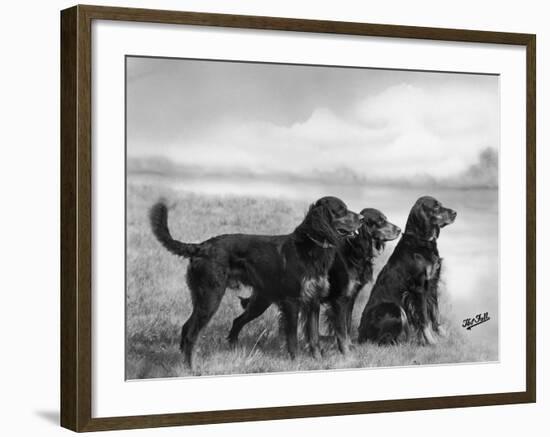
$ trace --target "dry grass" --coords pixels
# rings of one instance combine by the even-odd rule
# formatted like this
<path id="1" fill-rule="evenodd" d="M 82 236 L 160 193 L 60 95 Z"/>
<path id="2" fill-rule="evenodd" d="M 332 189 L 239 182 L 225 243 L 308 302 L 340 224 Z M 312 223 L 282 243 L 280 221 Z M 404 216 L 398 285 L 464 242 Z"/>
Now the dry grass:
<path id="1" fill-rule="evenodd" d="M 191 312 L 190 294 L 185 281 L 187 261 L 169 254 L 152 236 L 147 219 L 148 208 L 162 195 L 176 204 L 170 212 L 170 227 L 174 237 L 191 242 L 198 242 L 217 234 L 237 232 L 268 234 L 290 233 L 303 216 L 308 204 L 299 202 L 235 197 L 199 196 L 129 182 L 127 196 L 127 277 L 126 334 L 127 338 L 126 375 L 128 379 L 186 376 L 191 374 L 183 365 L 178 346 L 181 326 Z M 228 291 L 219 310 L 201 335 L 195 349 L 195 364 L 194 375 L 210 375 L 373 367 L 492 361 L 497 359 L 496 343 L 472 342 L 456 324 L 447 321 L 448 336 L 434 347 L 420 347 L 413 343 L 384 347 L 369 344 L 359 345 L 344 359 L 330 338 L 323 339 L 324 356 L 322 360 L 311 359 L 302 346 L 298 358 L 292 362 L 288 357 L 283 337 L 279 335 L 277 311 L 272 307 L 262 316 L 245 327 L 241 333 L 239 345 L 232 349 L 225 340 L 233 319 L 242 312 L 235 292 Z M 370 290 L 368 285 L 357 300 L 353 326 L 357 326 L 359 317 Z M 244 289 L 238 294 L 247 295 L 249 290 Z"/>

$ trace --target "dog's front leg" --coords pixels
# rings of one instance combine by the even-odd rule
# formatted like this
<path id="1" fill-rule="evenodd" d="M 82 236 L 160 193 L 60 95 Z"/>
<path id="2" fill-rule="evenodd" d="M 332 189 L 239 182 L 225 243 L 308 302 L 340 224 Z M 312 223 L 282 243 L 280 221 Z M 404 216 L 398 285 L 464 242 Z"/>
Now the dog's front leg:
<path id="1" fill-rule="evenodd" d="M 283 318 L 284 327 L 286 338 L 287 348 L 291 359 L 294 360 L 296 357 L 298 346 L 298 338 L 297 334 L 298 328 L 298 324 L 299 306 L 298 302 L 291 300 L 281 302 L 280 307 Z"/>
<path id="2" fill-rule="evenodd" d="M 320 359 L 322 356 L 319 341 L 319 323 L 320 303 L 317 301 L 309 303 L 306 309 L 306 333 L 310 352 L 315 359 Z"/>
<path id="3" fill-rule="evenodd" d="M 430 320 L 433 331 L 438 335 L 443 338 L 447 337 L 447 333 L 441 322 L 441 318 L 440 314 L 437 300 L 429 306 L 428 312 L 429 320 Z"/>
<path id="4" fill-rule="evenodd" d="M 334 332 L 336 336 L 339 351 L 344 355 L 348 354 L 352 346 L 351 344 L 349 332 L 351 325 L 348 321 L 351 313 L 349 299 L 347 298 L 341 298 L 332 302 L 331 304 L 333 316 L 333 321 L 332 321 Z"/>
<path id="5" fill-rule="evenodd" d="M 419 303 L 420 309 L 419 313 L 420 319 L 418 324 L 421 328 L 420 332 L 420 339 L 422 344 L 433 345 L 437 344 L 437 341 L 434 335 L 433 325 L 431 317 L 429 313 L 428 302 L 423 290 L 418 288 L 415 293 L 416 298 Z"/>

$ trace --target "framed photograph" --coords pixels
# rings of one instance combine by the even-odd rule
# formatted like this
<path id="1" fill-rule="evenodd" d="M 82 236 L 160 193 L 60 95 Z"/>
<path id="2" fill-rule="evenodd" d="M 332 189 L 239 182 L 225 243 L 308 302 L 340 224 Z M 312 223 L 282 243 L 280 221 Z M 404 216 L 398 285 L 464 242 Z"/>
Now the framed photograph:
<path id="1" fill-rule="evenodd" d="M 61 12 L 61 425 L 76 431 L 88 431 L 535 402 L 536 371 L 535 330 L 535 35 L 482 31 L 88 6 L 76 6 Z"/>

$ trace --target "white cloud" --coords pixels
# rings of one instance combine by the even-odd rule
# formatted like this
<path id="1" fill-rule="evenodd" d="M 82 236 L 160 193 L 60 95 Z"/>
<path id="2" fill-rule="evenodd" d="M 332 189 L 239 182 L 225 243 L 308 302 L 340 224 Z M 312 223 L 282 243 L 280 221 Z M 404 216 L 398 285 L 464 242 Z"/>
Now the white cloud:
<path id="1" fill-rule="evenodd" d="M 186 139 L 184 143 L 175 142 L 169 146 L 170 155 L 180 162 L 211 167 L 244 167 L 267 172 L 275 171 L 296 172 L 329 171 L 339 167 L 349 168 L 358 174 L 371 178 L 381 177 L 397 178 L 425 174 L 436 177 L 442 177 L 462 172 L 476 161 L 481 149 L 498 146 L 498 102 L 494 93 L 473 87 L 449 84 L 435 88 L 416 86 L 402 83 L 390 87 L 376 95 L 359 102 L 356 106 L 341 114 L 325 108 L 317 108 L 306 121 L 288 126 L 282 126 L 263 121 L 235 122 L 228 118 L 192 140 Z"/>

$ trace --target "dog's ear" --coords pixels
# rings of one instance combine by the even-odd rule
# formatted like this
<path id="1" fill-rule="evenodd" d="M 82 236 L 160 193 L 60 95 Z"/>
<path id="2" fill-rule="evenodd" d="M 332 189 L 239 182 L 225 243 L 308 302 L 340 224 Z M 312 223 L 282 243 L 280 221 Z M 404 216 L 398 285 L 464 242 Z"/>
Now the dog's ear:
<path id="1" fill-rule="evenodd" d="M 322 241 L 327 241 L 334 244 L 337 240 L 337 235 L 332 226 L 333 217 L 331 211 L 326 205 L 317 203 L 310 206 L 309 210 L 303 223 L 306 230 L 310 235 Z"/>
<path id="2" fill-rule="evenodd" d="M 365 216 L 363 224 L 365 226 L 363 226 L 366 230 L 368 234 L 372 236 L 374 231 L 376 227 L 376 225 L 372 219 L 371 217 Z"/>
<path id="3" fill-rule="evenodd" d="M 361 227 L 366 239 L 367 237 L 377 251 L 384 247 L 384 243 L 376 238 L 376 234 L 378 229 L 377 224 L 373 218 L 367 214 L 363 214 L 363 211 L 361 214 L 364 216 L 363 223 Z"/>
<path id="4" fill-rule="evenodd" d="M 371 223 L 364 226 L 366 238 L 368 238 L 374 248 L 379 254 L 384 250 L 386 243 L 382 238 L 381 234 L 376 224 L 375 224 Z"/>
<path id="5" fill-rule="evenodd" d="M 383 240 L 375 239 L 372 241 L 374 242 L 374 246 L 378 253 L 381 253 L 385 248 L 385 244 L 386 244 Z"/>
<path id="6" fill-rule="evenodd" d="M 426 208 L 422 203 L 417 203 L 412 208 L 407 221 L 406 232 L 415 235 L 420 238 L 427 240 L 437 239 L 439 236 L 439 227 L 431 222 L 429 213 Z"/>
<path id="7" fill-rule="evenodd" d="M 359 229 L 359 237 L 368 251 L 369 251 L 371 256 L 377 255 L 374 251 L 379 253 L 383 250 L 385 246 L 385 242 L 377 238 L 376 237 L 377 226 L 375 221 L 369 213 L 369 209 L 363 209 L 360 214 L 364 217 L 363 222 Z"/>
<path id="8" fill-rule="evenodd" d="M 311 211 L 311 221 L 313 229 L 322 233 L 332 229 L 331 225 L 332 219 L 332 214 L 330 210 L 327 206 L 323 204 L 319 204 L 314 206 Z"/>

